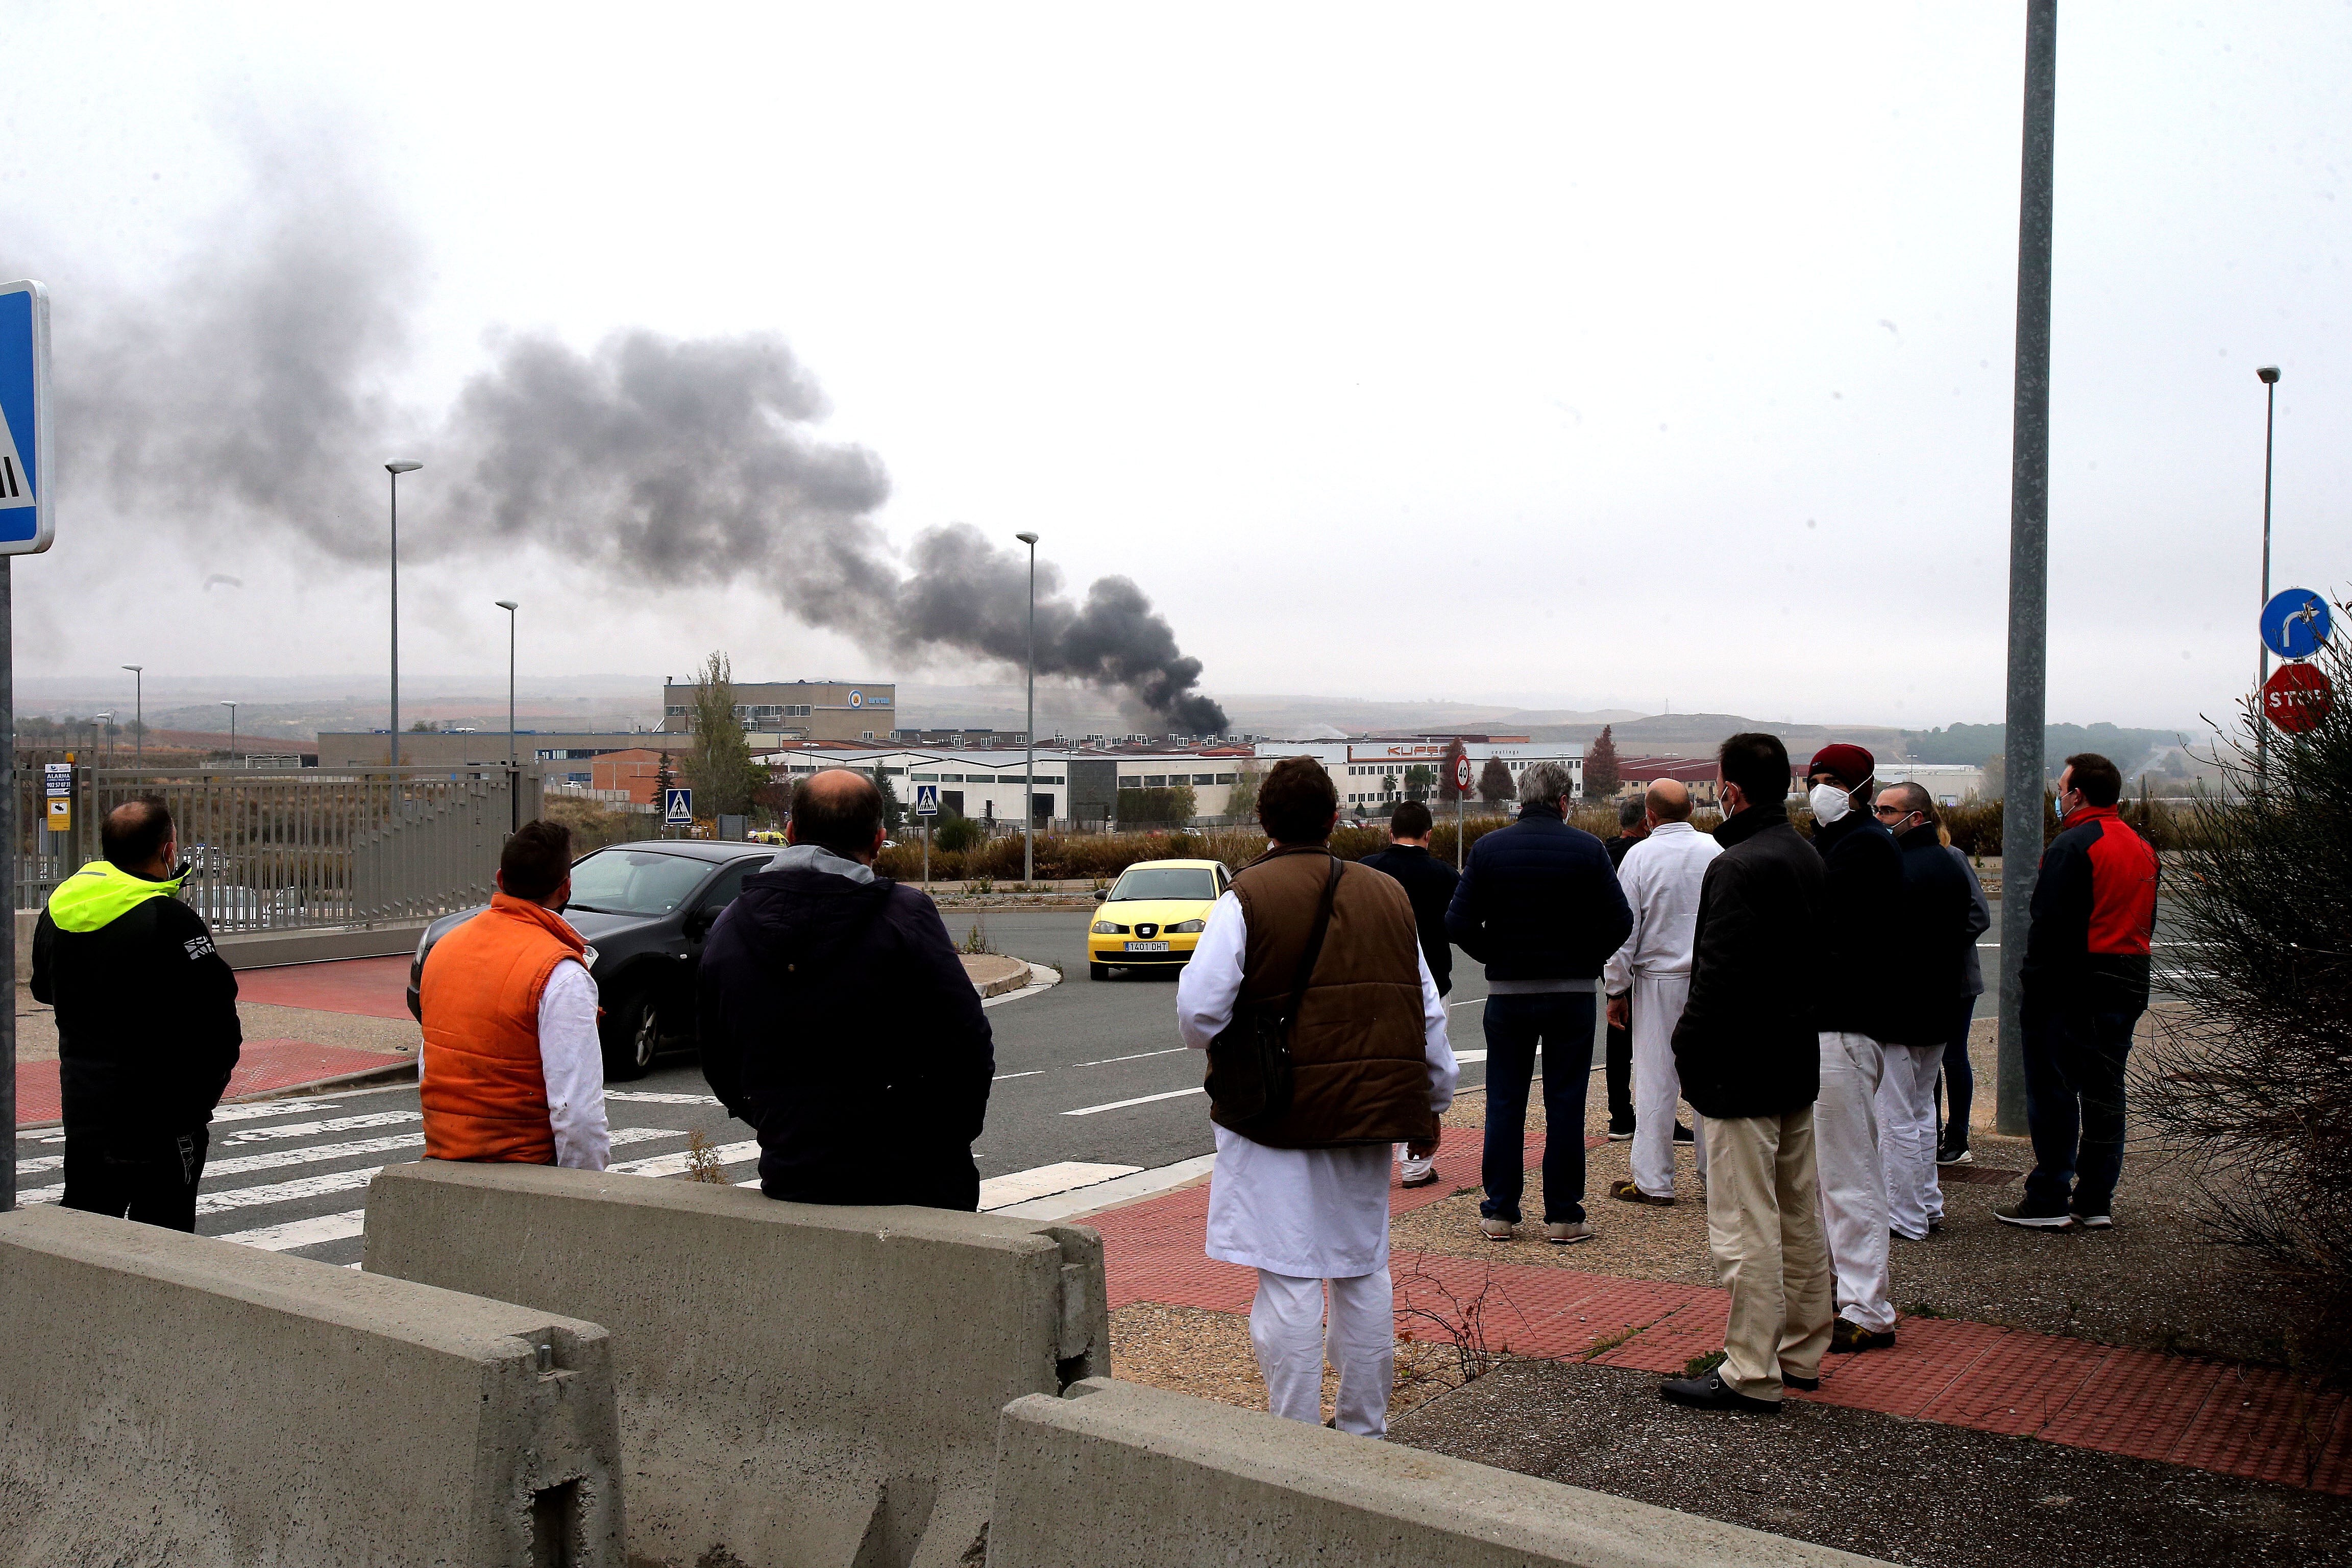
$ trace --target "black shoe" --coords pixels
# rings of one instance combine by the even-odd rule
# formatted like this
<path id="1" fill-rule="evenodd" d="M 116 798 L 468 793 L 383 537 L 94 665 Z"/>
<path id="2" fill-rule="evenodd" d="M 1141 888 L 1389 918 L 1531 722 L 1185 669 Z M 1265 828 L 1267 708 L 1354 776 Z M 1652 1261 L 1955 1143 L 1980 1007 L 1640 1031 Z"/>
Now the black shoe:
<path id="1" fill-rule="evenodd" d="M 1634 1135 L 1634 1127 L 1631 1124 L 1620 1125 L 1612 1122 L 1607 1131 L 1607 1137 L 1610 1142 L 1629 1142 Z"/>
<path id="2" fill-rule="evenodd" d="M 1676 1143 L 1695 1143 L 1695 1135 L 1691 1129 L 1677 1122 L 1673 1134 L 1673 1142 Z"/>
<path id="3" fill-rule="evenodd" d="M 1433 1168 L 1421 1177 L 1412 1179 L 1400 1178 L 1400 1187 L 1413 1188 L 1436 1184 L 1440 1178 Z"/>
<path id="4" fill-rule="evenodd" d="M 1833 1322 L 1832 1339 L 1829 1349 L 1832 1353 L 1848 1354 L 1874 1350 L 1892 1349 L 1895 1343 L 1895 1334 L 1893 1331 L 1869 1331 L 1840 1315 Z"/>
<path id="5" fill-rule="evenodd" d="M 2054 1212 L 2032 1209 L 2025 1200 L 2011 1206 L 1992 1210 L 1995 1218 L 2006 1224 L 2025 1227 L 2051 1230 L 2064 1230 L 2073 1224 L 2072 1217 L 2063 1207 Z"/>
<path id="6" fill-rule="evenodd" d="M 1818 1392 L 1821 1386 L 1820 1377 L 1803 1378 L 1784 1372 L 1781 1376 L 1785 1386 L 1805 1392 Z"/>
<path id="7" fill-rule="evenodd" d="M 1767 1415 L 1779 1413 L 1780 1402 L 1757 1399 L 1738 1393 L 1725 1384 L 1718 1370 L 1711 1370 L 1701 1377 L 1669 1380 L 1661 1385 L 1660 1395 L 1666 1402 L 1696 1409 L 1741 1412 Z"/>

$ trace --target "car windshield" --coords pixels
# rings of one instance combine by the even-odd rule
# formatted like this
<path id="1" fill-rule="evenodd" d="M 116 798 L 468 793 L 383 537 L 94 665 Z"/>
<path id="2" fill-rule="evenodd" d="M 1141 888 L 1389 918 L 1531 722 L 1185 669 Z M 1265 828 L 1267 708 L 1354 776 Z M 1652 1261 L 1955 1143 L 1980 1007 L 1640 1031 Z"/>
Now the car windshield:
<path id="1" fill-rule="evenodd" d="M 1202 868 L 1132 868 L 1121 876 L 1111 895 L 1112 901 L 1168 900 L 1209 901 L 1217 896 L 1212 871 Z"/>
<path id="2" fill-rule="evenodd" d="M 594 852 L 573 865 L 572 872 L 572 891 L 570 907 L 590 912 L 653 915 L 667 913 L 677 907 L 712 869 L 710 863 L 698 858 L 630 848 L 610 848 Z"/>

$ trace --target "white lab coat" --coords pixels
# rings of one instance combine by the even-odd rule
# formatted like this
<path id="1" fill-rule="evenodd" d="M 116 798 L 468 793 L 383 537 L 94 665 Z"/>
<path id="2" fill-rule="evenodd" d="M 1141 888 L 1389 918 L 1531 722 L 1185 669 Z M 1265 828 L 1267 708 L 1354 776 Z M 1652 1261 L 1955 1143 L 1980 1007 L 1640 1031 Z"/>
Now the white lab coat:
<path id="1" fill-rule="evenodd" d="M 1350 1279 L 1386 1270 L 1389 1251 L 1390 1145 L 1317 1150 L 1273 1149 L 1218 1126 L 1207 1232 L 1207 1256 L 1297 1279 Z M 1178 1032 L 1186 1046 L 1202 1051 L 1231 1021 L 1244 976 L 1247 921 L 1237 899 L 1230 891 L 1217 900 L 1178 986 Z M 1416 945 L 1431 1106 L 1441 1112 L 1452 1104 L 1459 1070 L 1448 1040 L 1445 1006 Z"/>
<path id="2" fill-rule="evenodd" d="M 1604 987 L 1609 994 L 1630 992 L 1635 1132 L 1629 1158 L 1633 1178 L 1638 1190 L 1656 1198 L 1675 1196 L 1673 1130 L 1681 1089 L 1670 1043 L 1688 994 L 1700 891 L 1706 867 L 1722 852 L 1719 843 L 1684 822 L 1666 822 L 1628 850 L 1618 870 L 1622 888 L 1633 917 L 1633 932 L 1604 966 Z M 1704 1129 L 1696 1126 L 1696 1157 L 1701 1175 L 1706 1170 Z"/>

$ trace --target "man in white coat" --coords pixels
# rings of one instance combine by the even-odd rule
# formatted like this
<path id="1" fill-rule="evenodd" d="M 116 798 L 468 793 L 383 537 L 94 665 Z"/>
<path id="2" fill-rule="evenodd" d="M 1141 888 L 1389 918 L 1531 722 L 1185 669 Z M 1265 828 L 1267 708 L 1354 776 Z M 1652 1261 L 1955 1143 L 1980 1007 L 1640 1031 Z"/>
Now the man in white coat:
<path id="1" fill-rule="evenodd" d="M 1393 1286 L 1388 1270 L 1390 1146 L 1402 1141 L 1417 1157 L 1433 1153 L 1459 1072 L 1447 1038 L 1445 1010 L 1422 950 L 1404 888 L 1378 871 L 1331 858 L 1326 845 L 1338 812 L 1336 790 L 1319 763 L 1303 756 L 1277 763 L 1262 784 L 1257 807 L 1272 845 L 1215 903 L 1177 989 L 1178 1028 L 1185 1046 L 1205 1051 L 1216 1146 L 1207 1226 L 1206 1255 L 1258 1270 L 1250 1333 L 1275 1415 L 1319 1423 L 1325 1353 L 1340 1375 L 1334 1425 L 1341 1431 L 1381 1438 L 1394 1372 Z M 1293 1085 L 1287 1097 L 1261 1094 L 1248 1042 L 1257 1018 L 1287 1015 Z"/>
<path id="2" fill-rule="evenodd" d="M 1622 1202 L 1656 1205 L 1674 1203 L 1674 1131 L 1681 1089 L 1671 1043 L 1688 994 L 1702 881 L 1707 866 L 1722 851 L 1717 841 L 1690 826 L 1691 798 L 1685 785 L 1669 778 L 1650 784 L 1644 801 L 1649 834 L 1628 851 L 1619 868 L 1620 884 L 1633 916 L 1633 932 L 1604 967 L 1604 980 L 1612 1016 L 1630 1005 L 1635 1130 L 1631 1151 L 1633 1179 L 1613 1184 L 1610 1195 Z M 1696 1127 L 1699 1173 L 1705 1174 L 1705 1129 Z"/>

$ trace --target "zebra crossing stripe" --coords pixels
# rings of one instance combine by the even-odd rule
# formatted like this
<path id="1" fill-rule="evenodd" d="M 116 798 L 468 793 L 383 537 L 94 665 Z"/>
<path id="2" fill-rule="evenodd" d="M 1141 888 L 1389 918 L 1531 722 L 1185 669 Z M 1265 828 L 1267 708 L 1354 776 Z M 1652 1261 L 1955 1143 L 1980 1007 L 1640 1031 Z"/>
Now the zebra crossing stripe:
<path id="1" fill-rule="evenodd" d="M 241 1129 L 215 1141 L 214 1148 L 255 1142 L 340 1132 L 419 1121 L 422 1118 L 421 1110 L 394 1110 L 341 1117 L 281 1125 Z"/>
<path id="2" fill-rule="evenodd" d="M 624 1091 L 606 1089 L 604 1097 L 607 1100 L 630 1103 L 719 1106 L 721 1102 L 713 1095 L 650 1091 Z"/>
<path id="3" fill-rule="evenodd" d="M 610 1172 L 658 1177 L 680 1174 L 691 1169 L 692 1162 L 689 1153 L 680 1152 L 614 1164 L 609 1167 Z M 726 1165 L 756 1159 L 760 1152 L 756 1139 L 715 1146 L 709 1151 L 719 1165 Z"/>
<path id="4" fill-rule="evenodd" d="M 276 1251 L 360 1237 L 364 1233 L 365 1209 L 356 1209 L 275 1226 L 224 1235 L 216 1238 Z"/>
<path id="5" fill-rule="evenodd" d="M 419 1111 L 393 1111 L 278 1126 L 247 1129 L 229 1135 L 215 1145 L 215 1150 L 242 1144 L 420 1121 Z M 206 1174 L 225 1174 L 403 1147 L 403 1140 L 378 1141 L 334 1146 L 319 1146 L 271 1158 L 244 1157 L 208 1161 Z M 63 1168 L 63 1154 L 28 1157 L 16 1163 L 19 1177 Z M 410 1143 L 421 1142 L 421 1134 L 405 1141 Z"/>

